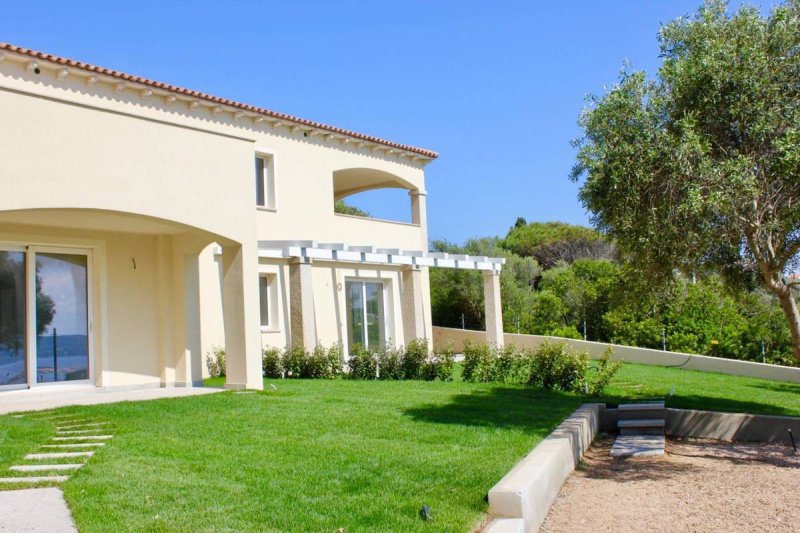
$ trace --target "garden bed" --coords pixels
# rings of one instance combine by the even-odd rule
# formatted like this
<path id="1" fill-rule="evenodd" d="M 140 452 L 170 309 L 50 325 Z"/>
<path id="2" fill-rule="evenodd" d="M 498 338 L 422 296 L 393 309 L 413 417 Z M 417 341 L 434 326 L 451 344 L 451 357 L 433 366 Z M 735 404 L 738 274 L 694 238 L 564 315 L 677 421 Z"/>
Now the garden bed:
<path id="1" fill-rule="evenodd" d="M 730 531 L 745 532 L 791 530 L 800 522 L 800 494 L 797 490 L 797 480 L 800 475 L 800 456 L 785 444 L 745 443 L 722 443 L 717 441 L 688 439 L 667 441 L 666 455 L 660 458 L 614 459 L 609 454 L 613 438 L 597 440 L 584 456 L 584 460 L 564 485 L 542 528 L 545 532 L 678 531 Z"/>

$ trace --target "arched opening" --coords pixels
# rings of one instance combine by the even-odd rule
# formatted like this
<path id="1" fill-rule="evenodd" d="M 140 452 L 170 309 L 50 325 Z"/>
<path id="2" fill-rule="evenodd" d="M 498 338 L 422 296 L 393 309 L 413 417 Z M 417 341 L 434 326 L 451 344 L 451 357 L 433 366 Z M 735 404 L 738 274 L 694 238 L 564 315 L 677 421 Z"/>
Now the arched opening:
<path id="1" fill-rule="evenodd" d="M 366 168 L 350 168 L 333 172 L 333 194 L 334 210 L 337 214 L 419 224 L 419 218 L 415 204 L 417 198 L 413 193 L 418 190 L 412 183 L 398 176 L 381 170 Z"/>

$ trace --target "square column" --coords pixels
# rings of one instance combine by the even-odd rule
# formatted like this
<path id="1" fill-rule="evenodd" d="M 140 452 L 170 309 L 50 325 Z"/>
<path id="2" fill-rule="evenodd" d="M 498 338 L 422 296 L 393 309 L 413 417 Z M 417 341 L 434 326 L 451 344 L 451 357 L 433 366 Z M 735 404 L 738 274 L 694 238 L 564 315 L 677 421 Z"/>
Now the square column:
<path id="1" fill-rule="evenodd" d="M 501 348 L 504 344 L 504 335 L 501 300 L 500 271 L 483 271 L 484 285 L 484 295 L 486 334 L 486 342 Z"/>
<path id="2" fill-rule="evenodd" d="M 300 259 L 290 264 L 289 270 L 290 286 L 290 324 L 291 346 L 296 347 L 304 347 L 309 350 L 314 348 L 318 342 L 316 329 L 312 269 L 312 262 L 308 259 Z"/>
<path id="3" fill-rule="evenodd" d="M 422 234 L 422 241 L 424 244 L 426 251 L 428 246 L 427 212 L 426 199 L 426 193 L 418 190 L 410 190 L 409 194 L 411 201 L 411 207 L 412 223 L 419 226 Z"/>
<path id="4" fill-rule="evenodd" d="M 263 389 L 263 381 L 261 363 L 260 310 L 258 295 L 258 258 L 256 245 L 229 245 L 223 247 L 222 263 L 223 277 L 223 309 L 227 374 L 225 387 L 237 389 Z"/>
<path id="5" fill-rule="evenodd" d="M 406 267 L 402 272 L 402 281 L 401 308 L 404 338 L 404 343 L 407 344 L 412 340 L 419 338 L 431 339 L 427 335 L 425 324 L 425 309 L 423 297 L 422 272 L 419 267 Z"/>

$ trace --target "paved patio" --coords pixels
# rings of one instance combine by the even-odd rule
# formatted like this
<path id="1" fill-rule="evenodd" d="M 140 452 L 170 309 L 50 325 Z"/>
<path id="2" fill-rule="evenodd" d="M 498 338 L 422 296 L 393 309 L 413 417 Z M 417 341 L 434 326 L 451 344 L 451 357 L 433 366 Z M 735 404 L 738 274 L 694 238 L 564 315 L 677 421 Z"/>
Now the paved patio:
<path id="1" fill-rule="evenodd" d="M 43 388 L 35 388 L 16 391 L 8 391 L 0 392 L 0 416 L 9 413 L 50 409 L 74 405 L 90 405 L 111 403 L 125 401 L 140 401 L 182 397 L 216 393 L 224 389 L 206 387 L 184 388 L 153 388 L 121 391 L 117 390 L 105 390 L 90 386 L 54 386 Z"/>
<path id="2" fill-rule="evenodd" d="M 61 489 L 57 488 L 40 488 L 14 491 L 0 491 L 0 532 L 38 532 L 69 533 L 78 531 L 75 526 Z"/>

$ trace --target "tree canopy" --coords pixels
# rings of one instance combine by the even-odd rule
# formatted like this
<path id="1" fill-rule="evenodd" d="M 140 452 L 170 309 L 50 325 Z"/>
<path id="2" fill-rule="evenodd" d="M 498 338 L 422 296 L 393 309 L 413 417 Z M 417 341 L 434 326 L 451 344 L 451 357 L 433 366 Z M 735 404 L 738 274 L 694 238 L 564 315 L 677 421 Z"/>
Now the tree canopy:
<path id="1" fill-rule="evenodd" d="M 579 154 L 571 178 L 584 181 L 579 194 L 599 230 L 611 237 L 635 270 L 651 284 L 670 281 L 674 272 L 721 272 L 730 284 L 756 278 L 779 300 L 791 332 L 795 357 L 800 360 L 800 317 L 789 274 L 800 266 L 800 25 L 800 0 L 788 0 L 763 18 L 755 7 L 743 7 L 731 15 L 724 1 L 707 1 L 694 16 L 680 18 L 660 28 L 659 39 L 663 61 L 654 80 L 625 68 L 618 83 L 603 97 L 593 97 L 579 119 L 584 135 L 574 142 Z"/>

